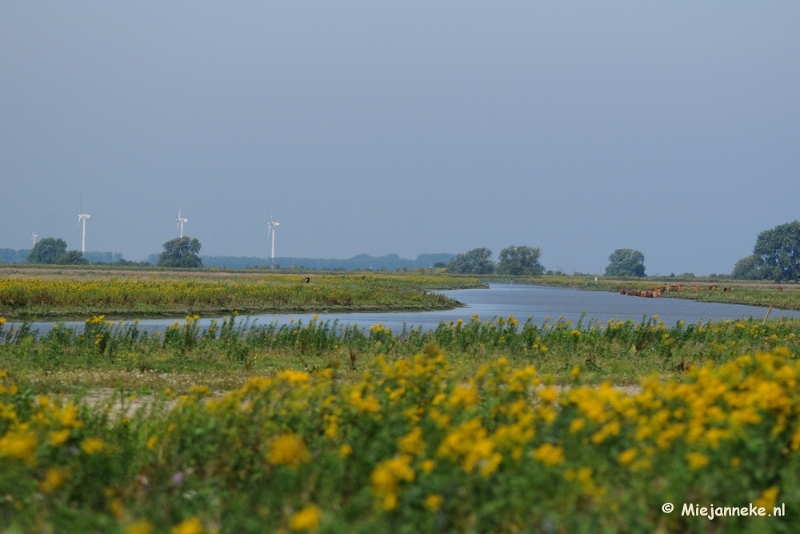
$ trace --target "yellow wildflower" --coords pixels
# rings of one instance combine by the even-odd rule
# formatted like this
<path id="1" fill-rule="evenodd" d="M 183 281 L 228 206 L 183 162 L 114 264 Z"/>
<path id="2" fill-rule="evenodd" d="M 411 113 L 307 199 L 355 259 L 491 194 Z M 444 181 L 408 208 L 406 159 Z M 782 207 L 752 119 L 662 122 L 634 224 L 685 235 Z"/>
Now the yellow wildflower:
<path id="1" fill-rule="evenodd" d="M 154 530 L 155 530 L 153 524 L 149 520 L 145 519 L 139 519 L 130 524 L 125 530 L 123 534 L 153 534 Z"/>
<path id="2" fill-rule="evenodd" d="M 203 527 L 200 521 L 196 516 L 192 516 L 192 517 L 185 520 L 171 529 L 171 534 L 202 534 L 203 530 Z"/>
<path id="3" fill-rule="evenodd" d="M 435 512 L 439 510 L 441 506 L 443 500 L 442 496 L 437 494 L 433 494 L 428 496 L 425 500 L 425 507 L 429 510 Z"/>
<path id="4" fill-rule="evenodd" d="M 708 465 L 709 461 L 708 457 L 707 457 L 701 453 L 695 452 L 687 453 L 686 457 L 690 467 L 693 469 L 698 469 Z"/>
<path id="5" fill-rule="evenodd" d="M 289 523 L 289 528 L 294 531 L 313 530 L 317 529 L 321 522 L 322 512 L 320 508 L 314 505 L 307 505 L 291 517 Z"/>
<path id="6" fill-rule="evenodd" d="M 555 466 L 564 462 L 565 457 L 562 449 L 549 443 L 545 443 L 535 450 L 533 453 L 534 458 L 546 465 Z"/>
<path id="7" fill-rule="evenodd" d="M 618 460 L 620 464 L 625 465 L 629 465 L 637 456 L 638 452 L 636 448 L 629 448 L 624 451 L 618 455 Z"/>
<path id="8" fill-rule="evenodd" d="M 309 454 L 302 439 L 293 433 L 286 433 L 274 439 L 270 448 L 268 460 L 271 465 L 286 465 L 297 466 L 301 463 L 309 458 Z"/>
<path id="9" fill-rule="evenodd" d="M 102 440 L 98 438 L 86 438 L 81 445 L 81 449 L 88 455 L 92 455 L 103 450 L 105 446 Z"/>
<path id="10" fill-rule="evenodd" d="M 64 483 L 64 477 L 61 471 L 58 469 L 50 467 L 46 472 L 44 478 L 39 485 L 39 489 L 42 493 L 49 494 L 59 488 Z"/>

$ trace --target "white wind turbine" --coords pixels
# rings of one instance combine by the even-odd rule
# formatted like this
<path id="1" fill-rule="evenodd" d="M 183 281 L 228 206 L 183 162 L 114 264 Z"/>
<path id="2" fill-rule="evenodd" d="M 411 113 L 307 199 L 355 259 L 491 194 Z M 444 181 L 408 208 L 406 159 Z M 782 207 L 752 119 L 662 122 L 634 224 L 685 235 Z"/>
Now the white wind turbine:
<path id="1" fill-rule="evenodd" d="M 35 234 L 35 230 L 34 230 L 31 235 L 32 241 L 33 246 L 35 247 L 36 244 L 37 234 Z"/>
<path id="2" fill-rule="evenodd" d="M 177 227 L 179 228 L 180 232 L 180 236 L 182 239 L 184 231 L 184 227 L 183 229 L 184 224 L 188 222 L 188 218 L 182 218 L 181 215 L 182 209 L 181 209 L 176 217 Z"/>
<path id="3" fill-rule="evenodd" d="M 279 223 L 272 220 L 272 213 L 270 216 L 269 222 L 267 239 L 270 240 L 271 236 L 271 259 L 274 263 L 275 251 L 275 230 L 279 225 Z"/>
<path id="4" fill-rule="evenodd" d="M 82 234 L 82 242 L 81 253 L 84 254 L 85 252 L 85 242 L 86 224 L 86 220 L 90 218 L 89 214 L 80 213 L 78 216 L 78 226 L 81 226 L 81 223 L 83 223 Z M 82 208 L 82 201 L 81 204 L 81 211 L 83 211 Z"/>

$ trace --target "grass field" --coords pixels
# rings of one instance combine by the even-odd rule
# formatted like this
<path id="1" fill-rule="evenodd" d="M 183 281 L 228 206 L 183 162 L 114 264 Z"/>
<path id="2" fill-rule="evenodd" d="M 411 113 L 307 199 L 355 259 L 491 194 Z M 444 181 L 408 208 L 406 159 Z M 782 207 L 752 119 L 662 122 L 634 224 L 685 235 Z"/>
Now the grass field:
<path id="1" fill-rule="evenodd" d="M 248 380 L 243 386 L 220 396 L 198 384 L 181 396 L 169 390 L 154 394 L 136 411 L 137 397 L 122 392 L 95 402 L 34 394 L 0 372 L 0 519 L 7 532 L 119 532 L 132 533 L 274 532 L 792 532 L 800 506 L 800 395 L 797 388 L 800 366 L 788 350 L 781 348 L 754 356 L 739 356 L 723 364 L 696 366 L 678 380 L 651 378 L 634 395 L 606 386 L 583 386 L 581 368 L 571 370 L 569 388 L 556 388 L 532 366 L 515 367 L 504 357 L 483 365 L 469 377 L 455 371 L 439 348 L 431 343 L 413 358 L 381 359 L 343 380 L 335 367 L 306 371 L 286 370 Z M 687 504 L 712 518 L 681 515 Z M 675 512 L 663 513 L 665 503 L 675 504 Z"/>
<path id="2" fill-rule="evenodd" d="M 254 325 L 233 315 L 202 329 L 194 313 L 157 334 L 98 315 L 87 317 L 80 330 L 62 323 L 44 335 L 0 318 L 0 532 L 96 532 L 197 534 L 203 532 L 795 532 L 800 500 L 800 321 L 785 319 L 666 325 L 655 318 L 643 323 L 553 321 L 540 326 L 511 317 L 442 323 L 435 331 L 391 331 L 380 324 L 363 329 L 315 319 L 308 323 Z M 370 303 L 380 302 L 378 289 L 388 284 L 393 293 L 421 294 L 420 288 L 478 284 L 477 280 L 387 274 L 376 278 L 311 279 L 326 291 L 361 292 Z M 50 293 L 64 297 L 62 310 L 78 310 L 69 300 L 73 291 L 114 296 L 115 275 L 52 272 L 37 284 L 56 283 Z M 249 297 L 231 288 L 302 288 L 305 277 L 281 277 L 264 283 L 262 274 L 205 273 L 191 283 L 209 289 L 221 283 L 243 303 Z M 158 273 L 145 281 L 165 294 L 190 282 L 184 273 Z M 14 279 L 33 285 L 30 275 Z M 694 517 L 681 514 L 691 504 Z"/>
<path id="3" fill-rule="evenodd" d="M 576 288 L 585 290 L 618 292 L 622 289 L 649 290 L 666 287 L 668 289 L 660 294 L 660 298 L 677 298 L 708 302 L 749 305 L 767 308 L 771 305 L 778 309 L 793 310 L 800 310 L 800 285 L 708 279 L 691 279 L 675 280 L 670 278 L 624 279 L 612 279 L 600 278 L 596 281 L 590 276 L 574 276 L 566 277 L 547 276 L 535 278 L 523 277 L 515 278 L 515 282 L 529 284 Z M 668 287 L 679 284 L 687 286 L 680 291 L 671 291 Z M 724 291 L 724 287 L 729 287 L 730 291 Z M 713 285 L 717 289 L 708 289 Z"/>
<path id="4" fill-rule="evenodd" d="M 174 316 L 199 313 L 208 314 L 305 311 L 424 310 L 453 308 L 459 304 L 449 298 L 425 290 L 480 286 L 476 278 L 452 277 L 445 275 L 399 274 L 347 274 L 303 275 L 203 272 L 195 274 L 178 272 L 150 273 L 114 271 L 16 269 L 6 271 L 7 276 L 0 279 L 0 315 L 9 318 L 79 318 L 99 314 L 111 317 Z"/>

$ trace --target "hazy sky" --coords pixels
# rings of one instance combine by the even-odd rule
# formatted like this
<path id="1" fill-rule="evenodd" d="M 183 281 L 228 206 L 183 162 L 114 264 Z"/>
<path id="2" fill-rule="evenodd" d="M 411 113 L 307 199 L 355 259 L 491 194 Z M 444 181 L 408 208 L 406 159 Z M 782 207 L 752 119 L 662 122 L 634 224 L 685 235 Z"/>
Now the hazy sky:
<path id="1" fill-rule="evenodd" d="M 497 253 L 508 244 L 539 246 L 546 268 L 602 272 L 616 247 L 642 250 L 648 274 L 730 272 L 738 259 L 751 253 L 758 232 L 800 218 L 800 3 L 796 2 L 240 2 L 0 2 L 0 247 L 28 248 L 31 234 L 64 238 L 71 248 L 81 248 L 77 220 L 81 202 L 91 217 L 87 226 L 87 250 L 122 252 L 127 259 L 143 259 L 176 235 L 175 215 L 182 208 L 188 235 L 201 239 L 204 255 L 269 256 L 265 227 L 271 210 L 279 223 L 275 255 L 346 258 L 360 253 L 412 257 L 424 252 L 461 252 L 484 245 Z"/>

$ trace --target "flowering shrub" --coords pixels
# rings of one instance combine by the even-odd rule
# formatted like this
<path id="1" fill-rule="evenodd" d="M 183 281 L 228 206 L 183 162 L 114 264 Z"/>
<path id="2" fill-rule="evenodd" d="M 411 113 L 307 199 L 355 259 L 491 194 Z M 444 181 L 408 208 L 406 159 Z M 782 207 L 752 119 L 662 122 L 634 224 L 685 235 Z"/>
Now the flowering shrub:
<path id="1" fill-rule="evenodd" d="M 438 346 L 428 345 L 416 356 L 389 361 L 384 358 L 354 379 L 342 381 L 331 368 L 312 373 L 289 370 L 249 380 L 242 388 L 217 397 L 200 385 L 183 396 L 165 392 L 134 412 L 131 399 L 121 396 L 93 404 L 25 393 L 3 373 L 0 385 L 0 523 L 23 530 L 151 532 L 273 531 L 370 532 L 399 530 L 473 532 L 562 531 L 707 532 L 710 524 L 725 531 L 789 531 L 800 510 L 800 418 L 800 364 L 783 348 L 691 369 L 683 381 L 644 379 L 638 392 L 630 393 L 606 385 L 581 386 L 579 371 L 569 387 L 555 388 L 532 367 L 514 368 L 503 357 L 482 367 L 467 380 L 453 371 Z M 768 509 L 785 503 L 786 517 L 724 517 L 713 520 L 662 513 L 663 503 L 739 506 L 755 503 Z"/>

